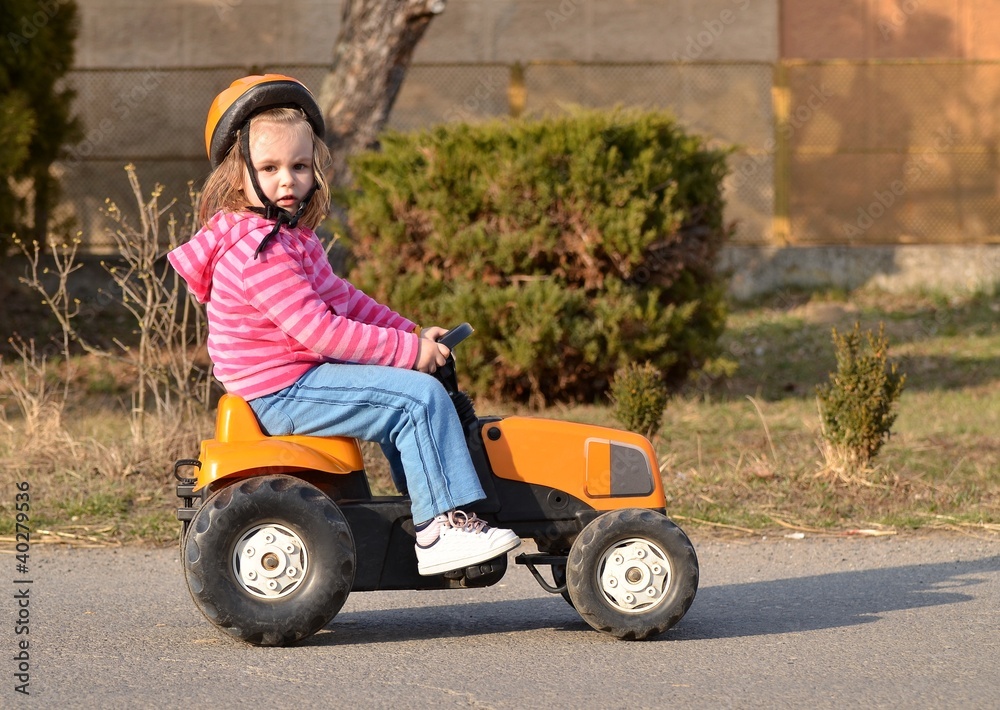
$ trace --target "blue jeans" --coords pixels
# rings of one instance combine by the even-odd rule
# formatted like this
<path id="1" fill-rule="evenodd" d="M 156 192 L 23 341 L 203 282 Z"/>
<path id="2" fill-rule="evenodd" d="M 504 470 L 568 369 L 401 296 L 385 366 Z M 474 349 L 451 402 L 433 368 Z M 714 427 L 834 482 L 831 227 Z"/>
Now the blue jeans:
<path id="1" fill-rule="evenodd" d="M 308 371 L 294 384 L 278 392 L 249 400 L 249 404 L 268 433 L 274 435 L 346 436 L 378 443 L 389 462 L 394 482 L 401 492 L 410 494 L 413 521 L 418 524 L 458 507 L 483 499 L 485 495 L 470 456 L 462 427 L 450 398 L 439 381 L 426 373 L 392 367 L 334 363 L 323 363 Z"/>

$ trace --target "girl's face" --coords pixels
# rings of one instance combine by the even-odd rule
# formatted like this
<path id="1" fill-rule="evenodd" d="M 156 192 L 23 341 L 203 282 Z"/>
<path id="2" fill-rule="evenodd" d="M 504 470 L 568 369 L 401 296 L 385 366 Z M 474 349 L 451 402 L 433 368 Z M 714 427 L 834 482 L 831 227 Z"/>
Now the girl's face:
<path id="1" fill-rule="evenodd" d="M 250 154 L 262 192 L 278 206 L 294 214 L 302 200 L 314 184 L 314 178 L 312 161 L 313 149 L 311 129 L 305 121 L 291 125 L 270 123 L 266 121 L 258 121 L 252 125 L 250 137 Z M 251 205 L 262 207 L 262 203 L 253 188 L 249 172 L 244 168 L 244 193 Z"/>

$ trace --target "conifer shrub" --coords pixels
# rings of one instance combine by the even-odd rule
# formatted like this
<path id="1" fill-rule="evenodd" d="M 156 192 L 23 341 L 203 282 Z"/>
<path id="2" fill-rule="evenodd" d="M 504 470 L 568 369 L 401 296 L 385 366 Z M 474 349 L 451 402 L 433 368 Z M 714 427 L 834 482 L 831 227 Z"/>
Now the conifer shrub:
<path id="1" fill-rule="evenodd" d="M 724 285 L 714 266 L 725 234 L 721 188 L 727 150 L 709 148 L 701 137 L 686 133 L 666 114 L 618 110 L 610 112 L 582 111 L 569 116 L 471 125 L 451 124 L 415 133 L 386 133 L 378 151 L 357 155 L 352 163 L 356 190 L 346 195 L 354 266 L 350 278 L 359 288 L 424 324 L 450 325 L 469 320 L 479 333 L 461 349 L 463 384 L 474 394 L 542 404 L 553 401 L 597 401 L 606 391 L 615 370 L 630 363 L 650 361 L 674 385 L 714 356 L 725 319 Z"/>
<path id="2" fill-rule="evenodd" d="M 823 436 L 827 446 L 827 457 L 830 468 L 842 474 L 866 469 L 890 436 L 892 427 L 897 415 L 896 406 L 905 382 L 905 375 L 898 372 L 898 365 L 888 359 L 888 342 L 884 334 L 884 324 L 880 323 L 877 335 L 869 331 L 862 332 L 857 322 L 851 332 L 840 334 L 835 328 L 832 335 L 838 369 L 829 375 L 829 381 L 817 389 Z"/>
<path id="3" fill-rule="evenodd" d="M 0 259 L 4 258 L 16 232 L 24 238 L 30 232 L 40 244 L 46 244 L 51 209 L 58 203 L 59 184 L 51 169 L 52 164 L 61 157 L 65 146 L 83 137 L 79 120 L 72 115 L 73 90 L 66 85 L 65 76 L 73 65 L 79 22 L 78 6 L 74 0 L 40 2 L 36 0 L 4 0 L 0 5 L 0 25 L 3 29 L 3 40 L 0 44 Z M 24 196 L 28 186 L 31 199 Z"/>
<path id="4" fill-rule="evenodd" d="M 650 363 L 640 364 L 632 363 L 616 371 L 610 387 L 610 395 L 616 420 L 628 430 L 650 437 L 659 430 L 668 400 L 668 391 L 660 371 Z"/>

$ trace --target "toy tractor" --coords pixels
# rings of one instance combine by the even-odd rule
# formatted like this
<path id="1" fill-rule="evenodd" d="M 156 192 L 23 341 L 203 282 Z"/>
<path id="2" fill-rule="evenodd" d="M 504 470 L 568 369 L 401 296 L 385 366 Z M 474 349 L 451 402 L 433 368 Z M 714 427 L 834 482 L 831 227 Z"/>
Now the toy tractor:
<path id="1" fill-rule="evenodd" d="M 372 496 L 357 440 L 341 437 L 269 436 L 262 432 L 249 405 L 241 398 L 224 395 L 219 404 L 214 438 L 203 442 L 198 460 L 181 460 L 174 465 L 182 525 L 181 556 L 190 593 L 203 614 L 222 630 L 253 645 L 292 645 L 327 626 L 353 591 L 484 587 L 498 582 L 507 571 L 507 555 L 476 566 L 434 576 L 418 575 L 409 500 L 402 496 Z M 654 450 L 646 437 L 609 428 L 528 417 L 477 417 L 471 399 L 458 389 L 454 357 L 436 373 L 456 407 L 487 499 L 468 507 L 486 521 L 534 541 L 538 553 L 518 554 L 513 561 L 526 567 L 546 591 L 562 595 L 593 628 L 623 639 L 645 639 L 673 627 L 684 615 L 696 595 L 699 571 L 696 553 L 684 532 L 666 517 L 664 495 Z M 466 323 L 441 338 L 452 349 L 473 331 Z M 182 478 L 181 468 L 197 468 L 197 478 Z M 538 570 L 549 567 L 551 583 Z"/>

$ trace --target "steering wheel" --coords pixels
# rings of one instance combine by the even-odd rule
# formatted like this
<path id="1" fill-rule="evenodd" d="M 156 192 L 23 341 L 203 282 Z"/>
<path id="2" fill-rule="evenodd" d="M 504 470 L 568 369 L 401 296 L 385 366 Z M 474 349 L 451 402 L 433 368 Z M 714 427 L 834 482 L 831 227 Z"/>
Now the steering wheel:
<path id="1" fill-rule="evenodd" d="M 470 336 L 475 331 L 469 323 L 465 322 L 447 332 L 439 338 L 437 342 L 446 346 L 449 350 L 453 350 L 455 346 L 459 344 Z"/>
<path id="2" fill-rule="evenodd" d="M 444 386 L 446 390 L 453 399 L 461 396 L 458 385 L 454 352 L 449 354 L 445 364 L 437 369 L 433 374 Z M 443 344 L 452 351 L 460 343 L 469 337 L 475 331 L 469 323 L 464 323 L 450 330 L 440 337 L 437 342 Z"/>

